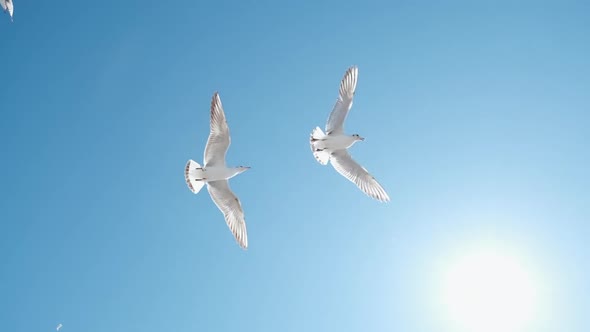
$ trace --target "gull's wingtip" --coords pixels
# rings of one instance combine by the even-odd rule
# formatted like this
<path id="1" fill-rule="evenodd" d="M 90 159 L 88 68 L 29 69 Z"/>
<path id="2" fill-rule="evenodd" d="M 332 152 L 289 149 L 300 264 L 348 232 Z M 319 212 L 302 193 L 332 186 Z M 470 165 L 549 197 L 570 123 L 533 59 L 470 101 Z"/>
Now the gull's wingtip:
<path id="1" fill-rule="evenodd" d="M 221 101 L 220 96 L 218 91 L 214 91 L 211 102 L 212 109 L 215 105 L 221 106 Z"/>
<path id="2" fill-rule="evenodd" d="M 382 195 L 378 195 L 380 196 L 375 198 L 382 203 L 386 203 L 390 202 L 390 198 L 386 191 L 381 187 L 382 191 Z"/>
<path id="3" fill-rule="evenodd" d="M 375 195 L 373 195 L 369 194 L 368 196 L 379 202 L 384 204 L 390 202 L 390 198 L 389 198 L 386 193 L 385 196 Z"/>
<path id="4" fill-rule="evenodd" d="M 243 238 L 239 236 L 235 235 L 234 234 L 237 243 L 242 250 L 247 251 L 248 249 L 248 241 L 247 234 L 245 234 Z"/>

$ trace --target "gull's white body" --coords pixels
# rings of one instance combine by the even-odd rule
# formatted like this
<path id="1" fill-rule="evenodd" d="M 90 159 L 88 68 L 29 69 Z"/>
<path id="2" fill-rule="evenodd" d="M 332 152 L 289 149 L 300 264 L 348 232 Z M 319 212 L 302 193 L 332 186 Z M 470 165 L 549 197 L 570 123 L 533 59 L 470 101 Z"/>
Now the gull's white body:
<path id="1" fill-rule="evenodd" d="M 221 101 L 217 92 L 212 98 L 211 107 L 210 133 L 204 155 L 204 166 L 202 167 L 195 161 L 189 160 L 185 168 L 185 180 L 190 190 L 195 194 L 199 192 L 206 183 L 207 188 L 213 201 L 224 215 L 227 224 L 239 245 L 246 250 L 248 244 L 246 226 L 243 212 L 240 201 L 231 190 L 229 186 L 228 180 L 233 177 L 249 169 L 249 167 L 227 167 L 225 161 L 225 156 L 231 142 L 231 140 Z"/>
<path id="2" fill-rule="evenodd" d="M 233 177 L 242 172 L 239 168 L 230 168 L 223 166 L 218 166 L 208 167 L 204 169 L 198 166 L 193 167 L 195 168 L 189 170 L 190 176 L 196 179 L 203 179 L 205 183 L 210 182 L 222 180 L 227 180 Z"/>
<path id="3" fill-rule="evenodd" d="M 13 18 L 14 6 L 13 1 L 11 0 L 0 0 L 0 5 L 5 12 L 8 12 L 11 18 L 11 22 Z"/>
<path id="4" fill-rule="evenodd" d="M 313 145 L 315 149 L 325 150 L 330 151 L 334 151 L 338 150 L 347 149 L 359 140 L 355 137 L 343 134 L 334 134 L 332 135 L 325 135 L 323 140 L 319 140 Z"/>
<path id="5" fill-rule="evenodd" d="M 63 326 L 60 322 L 60 324 L 58 324 L 57 328 L 56 326 L 56 331 L 59 331 L 62 327 Z"/>
<path id="6" fill-rule="evenodd" d="M 344 134 L 344 122 L 352 106 L 358 75 L 358 68 L 354 66 L 348 69 L 343 78 L 340 85 L 339 97 L 328 119 L 325 130 L 325 134 L 318 126 L 312 131 L 310 139 L 310 146 L 315 158 L 320 164 L 325 165 L 330 162 L 336 171 L 358 186 L 360 190 L 369 196 L 379 201 L 386 202 L 390 200 L 386 192 L 373 176 L 369 174 L 367 170 L 355 161 L 351 157 L 347 150 L 351 146 L 358 141 L 365 140 L 357 134 L 351 135 Z"/>

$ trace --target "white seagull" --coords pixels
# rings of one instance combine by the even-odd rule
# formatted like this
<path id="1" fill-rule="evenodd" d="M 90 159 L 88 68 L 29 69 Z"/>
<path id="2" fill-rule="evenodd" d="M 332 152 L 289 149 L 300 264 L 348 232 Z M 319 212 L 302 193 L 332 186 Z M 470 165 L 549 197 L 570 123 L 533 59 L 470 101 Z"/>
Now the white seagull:
<path id="1" fill-rule="evenodd" d="M 360 190 L 369 196 L 381 202 L 386 202 L 391 200 L 383 188 L 369 172 L 362 166 L 352 159 L 347 150 L 351 146 L 358 141 L 362 141 L 365 139 L 357 134 L 347 135 L 344 132 L 344 122 L 348 113 L 352 106 L 358 77 L 358 67 L 352 66 L 346 72 L 340 84 L 339 97 L 329 117 L 325 128 L 326 132 L 325 135 L 318 126 L 312 131 L 310 139 L 310 145 L 314 156 L 320 164 L 325 165 L 330 161 L 336 171 L 358 186 Z"/>
<path id="2" fill-rule="evenodd" d="M 229 187 L 228 180 L 233 177 L 249 169 L 250 167 L 226 167 L 225 157 L 231 141 L 228 127 L 220 98 L 216 91 L 212 98 L 210 113 L 210 132 L 204 154 L 204 166 L 202 167 L 195 161 L 189 160 L 185 168 L 185 179 L 189 188 L 193 193 L 197 194 L 205 184 L 213 201 L 224 215 L 227 224 L 239 245 L 246 250 L 248 245 L 246 226 L 243 209 L 239 200 Z"/>
<path id="3" fill-rule="evenodd" d="M 63 326 L 60 322 L 60 324 L 58 324 L 57 328 L 56 326 L 56 331 L 59 331 L 62 327 Z"/>
<path id="4" fill-rule="evenodd" d="M 8 12 L 12 22 L 13 20 L 13 14 L 14 8 L 13 1 L 11 0 L 0 0 L 0 5 L 1 5 L 4 12 Z"/>

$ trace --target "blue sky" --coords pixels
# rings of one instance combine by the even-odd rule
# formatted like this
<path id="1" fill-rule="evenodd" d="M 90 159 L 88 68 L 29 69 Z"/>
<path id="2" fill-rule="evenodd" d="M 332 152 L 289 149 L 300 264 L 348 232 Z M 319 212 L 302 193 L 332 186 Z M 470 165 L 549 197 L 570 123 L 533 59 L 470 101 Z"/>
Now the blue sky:
<path id="1" fill-rule="evenodd" d="M 525 2 L 349 2 L 205 2 L 85 1 L 37 2 L 16 0 L 14 22 L 0 15 L 1 46 L 0 139 L 2 186 L 0 201 L 0 319 L 3 331 L 50 331 L 63 322 L 63 331 L 379 331 L 455 331 L 436 308 L 437 268 L 453 255 L 484 245 L 514 252 L 536 273 L 542 293 L 539 314 L 530 331 L 586 331 L 589 324 L 590 234 L 589 153 L 590 125 L 590 5 L 584 1 Z M 245 209 L 250 249 L 241 251 L 205 190 L 194 196 L 184 184 L 183 169 L 188 158 L 201 162 L 207 135 L 210 97 L 216 89 L 221 95 L 233 139 L 227 158 L 228 164 L 253 166 L 230 182 Z M 354 157 L 373 173 L 393 200 L 382 205 L 368 198 L 328 166 L 322 168 L 311 155 L 307 139 L 314 126 L 323 126 L 337 96 L 338 84 L 348 65 L 359 65 L 359 84 L 346 129 L 367 138 L 350 149 Z"/>

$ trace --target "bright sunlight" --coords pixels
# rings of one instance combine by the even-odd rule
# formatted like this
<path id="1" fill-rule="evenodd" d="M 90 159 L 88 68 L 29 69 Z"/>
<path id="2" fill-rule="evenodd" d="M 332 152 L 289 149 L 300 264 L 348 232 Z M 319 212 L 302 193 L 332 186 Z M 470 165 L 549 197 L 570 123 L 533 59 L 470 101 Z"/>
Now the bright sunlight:
<path id="1" fill-rule="evenodd" d="M 516 257 L 492 250 L 481 250 L 461 257 L 450 264 L 447 268 L 442 281 L 442 300 L 448 316 L 453 324 L 467 331 L 480 332 L 520 332 L 525 331 L 529 322 L 533 319 L 536 305 L 536 287 L 533 279 L 527 270 Z"/>

